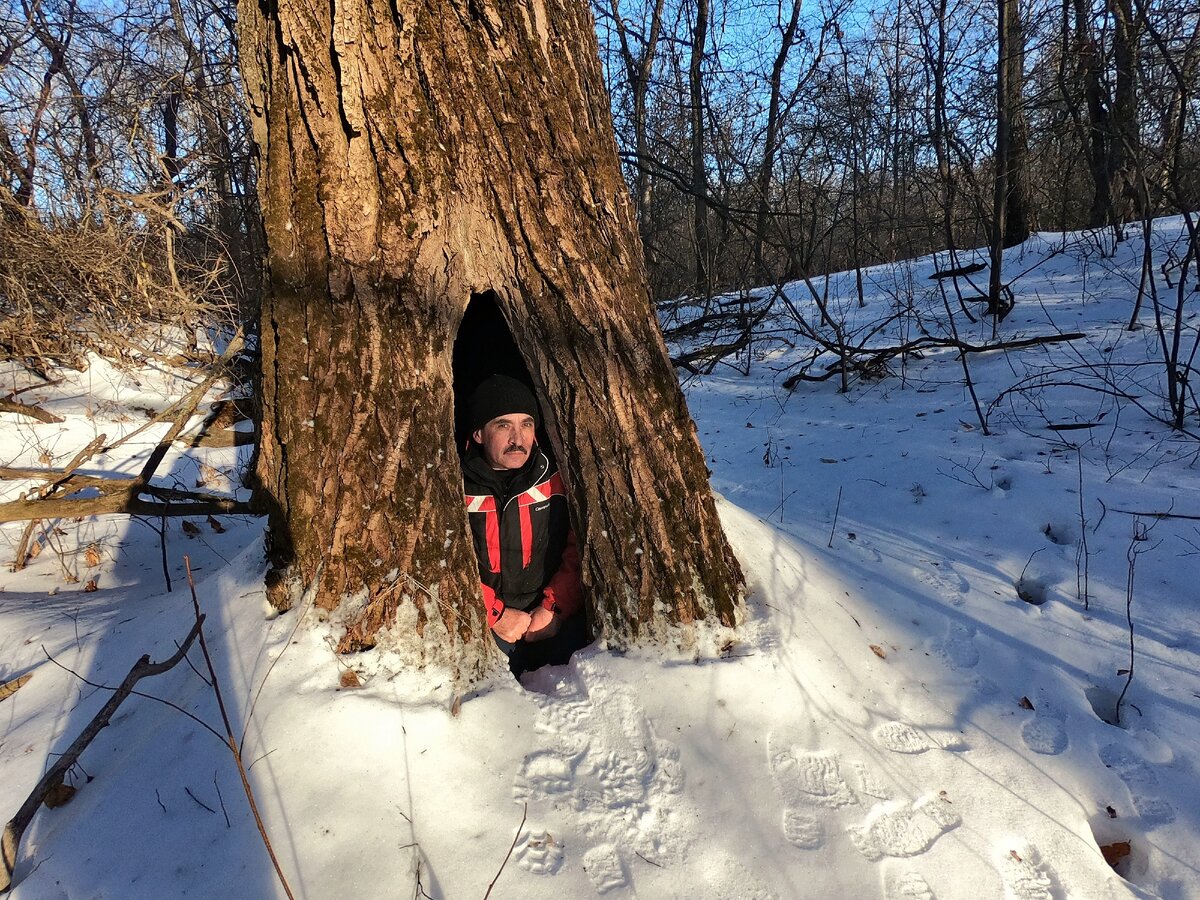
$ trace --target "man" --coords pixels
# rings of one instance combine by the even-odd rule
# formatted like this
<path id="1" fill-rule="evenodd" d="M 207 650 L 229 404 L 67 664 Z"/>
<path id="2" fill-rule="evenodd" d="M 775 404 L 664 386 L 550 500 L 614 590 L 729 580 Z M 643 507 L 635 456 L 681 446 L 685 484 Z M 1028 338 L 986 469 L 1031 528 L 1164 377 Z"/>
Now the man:
<path id="1" fill-rule="evenodd" d="M 539 409 L 533 394 L 524 384 L 507 376 L 493 375 L 478 386 L 468 401 L 468 415 L 471 438 L 463 459 L 466 503 L 479 567 L 482 591 L 489 624 L 497 644 L 507 654 L 514 676 L 550 664 L 564 664 L 574 651 L 588 642 L 583 611 L 578 550 L 570 524 L 566 494 L 559 473 L 535 443 Z"/>

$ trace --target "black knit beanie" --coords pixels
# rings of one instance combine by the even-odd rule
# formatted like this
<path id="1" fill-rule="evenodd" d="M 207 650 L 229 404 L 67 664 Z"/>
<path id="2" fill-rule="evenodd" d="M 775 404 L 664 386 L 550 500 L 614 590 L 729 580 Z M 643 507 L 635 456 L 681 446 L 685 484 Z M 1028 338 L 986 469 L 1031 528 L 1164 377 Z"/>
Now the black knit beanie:
<path id="1" fill-rule="evenodd" d="M 501 416 L 524 413 L 529 415 L 538 423 L 539 417 L 538 406 L 533 393 L 525 384 L 513 378 L 503 375 L 492 375 L 485 380 L 473 391 L 468 402 L 469 428 L 472 432 L 482 429 L 491 420 Z"/>

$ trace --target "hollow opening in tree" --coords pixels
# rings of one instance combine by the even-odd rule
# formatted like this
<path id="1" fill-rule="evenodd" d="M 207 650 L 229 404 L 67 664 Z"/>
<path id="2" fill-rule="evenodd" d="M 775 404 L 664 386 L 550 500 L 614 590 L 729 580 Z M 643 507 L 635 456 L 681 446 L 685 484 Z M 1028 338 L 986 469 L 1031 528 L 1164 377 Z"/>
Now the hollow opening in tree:
<path id="1" fill-rule="evenodd" d="M 591 641 L 591 628 L 582 589 L 575 511 L 571 505 L 552 450 L 548 401 L 535 389 L 529 369 L 492 291 L 472 295 L 456 336 L 453 353 L 455 442 L 461 456 L 471 537 L 479 565 L 482 600 L 489 625 L 515 676 L 545 665 L 565 664 L 573 652 Z M 493 434 L 501 443 L 495 444 L 485 431 L 480 443 L 473 442 L 482 421 L 527 411 L 536 399 L 536 432 L 522 436 L 518 426 L 497 425 Z M 521 455 L 519 464 L 507 465 L 509 448 L 532 439 L 534 452 Z"/>
<path id="2" fill-rule="evenodd" d="M 488 377 L 495 374 L 507 375 L 533 388 L 532 378 L 492 291 L 472 295 L 456 337 L 453 354 L 453 382 L 455 406 L 455 443 L 461 454 L 470 439 L 471 430 L 468 423 L 467 402 L 475 388 Z M 545 431 L 545 404 L 542 398 L 537 397 L 544 414 L 539 423 L 538 444 L 548 455 L 552 455 Z"/>

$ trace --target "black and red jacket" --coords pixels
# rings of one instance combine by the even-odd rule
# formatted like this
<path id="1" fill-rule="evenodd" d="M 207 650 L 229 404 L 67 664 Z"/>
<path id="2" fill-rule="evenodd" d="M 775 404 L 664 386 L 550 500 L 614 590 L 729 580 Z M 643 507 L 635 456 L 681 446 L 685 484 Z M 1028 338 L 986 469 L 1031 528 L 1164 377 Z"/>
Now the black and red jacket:
<path id="1" fill-rule="evenodd" d="M 560 474 L 541 451 L 534 447 L 526 464 L 518 470 L 492 470 L 477 444 L 471 444 L 463 460 L 466 505 L 479 566 L 481 585 L 489 626 L 494 626 L 507 606 L 529 612 L 539 604 L 567 618 L 579 610 L 581 603 L 580 563 L 575 536 L 570 526 L 566 494 Z"/>

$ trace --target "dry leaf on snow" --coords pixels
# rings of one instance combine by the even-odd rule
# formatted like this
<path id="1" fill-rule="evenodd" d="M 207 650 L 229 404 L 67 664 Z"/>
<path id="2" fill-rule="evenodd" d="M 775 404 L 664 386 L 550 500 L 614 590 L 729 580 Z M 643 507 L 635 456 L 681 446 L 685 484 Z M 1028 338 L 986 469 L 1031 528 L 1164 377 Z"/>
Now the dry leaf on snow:
<path id="1" fill-rule="evenodd" d="M 1110 866 L 1115 867 L 1119 864 L 1121 860 L 1130 855 L 1131 851 L 1131 846 L 1129 841 L 1120 841 L 1100 846 L 1100 850 L 1105 860 Z"/>
<path id="2" fill-rule="evenodd" d="M 60 782 L 60 783 L 49 788 L 46 792 L 44 798 L 45 805 L 49 808 L 56 808 L 67 804 L 73 797 L 76 792 L 76 788 Z"/>
<path id="3" fill-rule="evenodd" d="M 15 679 L 0 684 L 0 702 L 13 694 L 32 678 L 32 671 Z"/>

